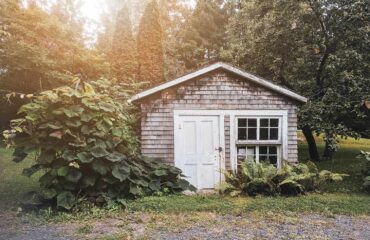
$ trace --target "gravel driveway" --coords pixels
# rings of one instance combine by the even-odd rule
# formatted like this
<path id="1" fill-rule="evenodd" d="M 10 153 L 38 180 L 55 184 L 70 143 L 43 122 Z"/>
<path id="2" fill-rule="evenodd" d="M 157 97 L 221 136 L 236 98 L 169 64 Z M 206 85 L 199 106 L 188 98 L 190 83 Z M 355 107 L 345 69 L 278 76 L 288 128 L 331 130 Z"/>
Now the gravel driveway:
<path id="1" fill-rule="evenodd" d="M 15 232 L 2 235 L 0 237 L 1 240 L 72 240 L 72 238 L 68 237 L 61 237 L 62 233 L 55 230 L 55 229 L 48 227 L 34 227 L 22 232 Z"/>
<path id="2" fill-rule="evenodd" d="M 69 237 L 62 237 L 63 233 L 55 227 L 47 225 L 41 225 L 41 223 L 36 223 L 33 219 L 29 218 L 21 217 L 17 217 L 15 212 L 11 211 L 0 211 L 0 240 L 73 240 Z"/>
<path id="3" fill-rule="evenodd" d="M 370 239 L 370 216 L 358 216 L 354 217 L 337 215 L 333 216 L 326 216 L 314 214 L 276 214 L 270 213 L 265 215 L 248 214 L 240 216 L 228 215 L 219 215 L 212 213 L 163 214 L 153 213 L 138 213 L 124 214 L 118 217 L 60 224 L 56 225 L 33 225 L 17 220 L 10 221 L 0 213 L 0 240 L 64 240 L 87 239 L 98 239 L 115 236 L 110 239 L 149 239 L 180 240 L 221 239 L 225 240 L 258 239 L 345 239 L 366 240 Z M 88 224 L 91 231 L 82 233 L 78 230 Z"/>
<path id="4" fill-rule="evenodd" d="M 271 219 L 269 216 L 267 219 L 259 218 L 255 219 L 251 218 L 229 216 L 217 217 L 215 223 L 210 225 L 206 223 L 198 224 L 183 231 L 157 233 L 153 239 L 174 240 L 205 240 L 218 239 L 229 240 L 262 239 L 272 239 L 276 240 L 281 239 L 344 239 L 366 240 L 370 239 L 370 217 L 353 217 L 343 216 L 325 217 L 317 215 L 300 215 L 300 216 L 281 219 Z"/>

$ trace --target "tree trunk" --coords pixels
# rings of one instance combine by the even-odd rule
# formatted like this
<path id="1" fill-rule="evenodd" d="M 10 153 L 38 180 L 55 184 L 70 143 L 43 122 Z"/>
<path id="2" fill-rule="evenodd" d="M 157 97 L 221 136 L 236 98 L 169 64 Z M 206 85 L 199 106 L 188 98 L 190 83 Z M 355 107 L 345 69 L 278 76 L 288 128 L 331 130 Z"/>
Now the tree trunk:
<path id="1" fill-rule="evenodd" d="M 310 159 L 316 162 L 320 161 L 321 160 L 320 157 L 317 147 L 316 142 L 311 129 L 309 126 L 304 126 L 302 130 L 308 144 L 308 148 L 310 157 Z"/>
<path id="2" fill-rule="evenodd" d="M 326 141 L 325 143 L 325 147 L 323 155 L 323 158 L 330 159 L 332 159 L 333 156 L 335 151 L 334 150 L 330 145 L 330 142 Z"/>

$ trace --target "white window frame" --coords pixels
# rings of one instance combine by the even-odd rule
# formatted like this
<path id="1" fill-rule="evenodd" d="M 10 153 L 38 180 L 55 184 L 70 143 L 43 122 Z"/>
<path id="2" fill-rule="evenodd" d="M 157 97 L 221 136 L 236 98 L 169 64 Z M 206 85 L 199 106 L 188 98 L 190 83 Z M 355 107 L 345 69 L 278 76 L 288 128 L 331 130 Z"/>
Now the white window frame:
<path id="1" fill-rule="evenodd" d="M 250 147 L 255 147 L 255 157 L 256 155 L 255 161 L 258 163 L 260 163 L 260 155 L 259 153 L 260 147 L 277 147 L 277 168 L 281 168 L 281 155 L 282 157 L 281 149 L 282 149 L 281 145 L 267 145 L 259 144 L 257 145 L 237 145 L 237 149 L 239 147 L 243 147 L 247 148 Z M 237 166 L 238 164 L 238 157 L 240 156 L 237 152 Z"/>
<path id="2" fill-rule="evenodd" d="M 236 116 L 235 125 L 236 123 L 236 139 L 237 145 L 272 145 L 276 144 L 277 145 L 283 143 L 281 142 L 282 136 L 282 117 L 272 116 Z M 257 139 L 255 140 L 239 140 L 238 137 L 238 128 L 239 130 L 238 121 L 240 119 L 256 119 L 257 121 Z M 260 140 L 260 120 L 262 119 L 277 119 L 279 120 L 278 131 L 278 139 L 276 140 Z M 267 128 L 270 129 L 270 127 Z"/>

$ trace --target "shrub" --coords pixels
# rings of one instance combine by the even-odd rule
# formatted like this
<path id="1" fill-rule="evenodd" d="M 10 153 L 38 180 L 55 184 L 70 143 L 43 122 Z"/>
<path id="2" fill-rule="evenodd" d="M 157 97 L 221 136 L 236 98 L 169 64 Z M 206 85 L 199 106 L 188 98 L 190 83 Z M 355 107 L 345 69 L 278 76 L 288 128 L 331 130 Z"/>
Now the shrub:
<path id="1" fill-rule="evenodd" d="M 366 170 L 364 172 L 364 178 L 363 189 L 368 192 L 370 192 L 370 152 L 361 151 L 361 157 L 367 160 L 367 164 L 368 166 Z"/>
<path id="2" fill-rule="evenodd" d="M 273 165 L 265 163 L 256 163 L 252 161 L 246 161 L 241 164 L 241 169 L 237 172 L 225 172 L 226 182 L 221 188 L 221 192 L 234 196 L 242 194 L 251 196 L 262 195 L 266 195 L 270 196 L 277 195 L 297 195 L 316 190 L 322 183 L 332 181 L 341 181 L 344 176 L 347 175 L 334 173 L 324 170 L 319 172 L 315 164 L 311 162 L 304 164 L 301 163 L 292 165 L 286 164 L 280 169 L 275 168 Z"/>
<path id="3" fill-rule="evenodd" d="M 24 169 L 23 174 L 29 177 L 41 170 L 45 173 L 39 180 L 43 189 L 42 193 L 31 199 L 46 199 L 59 207 L 69 210 L 81 199 L 87 199 L 95 203 L 102 204 L 112 201 L 123 202 L 119 199 L 131 198 L 163 192 L 170 193 L 182 191 L 190 187 L 189 183 L 181 178 L 181 171 L 177 168 L 163 164 L 158 160 L 149 159 L 142 157 L 138 154 L 139 141 L 132 127 L 138 119 L 131 113 L 131 107 L 125 102 L 119 103 L 106 94 L 96 93 L 92 85 L 86 83 L 83 87 L 76 89 L 65 87 L 43 92 L 30 103 L 22 106 L 19 112 L 25 117 L 12 121 L 12 130 L 3 133 L 8 140 L 8 144 L 15 146 L 14 157 L 14 162 L 21 162 L 32 152 L 36 152 L 36 163 L 30 168 Z"/>

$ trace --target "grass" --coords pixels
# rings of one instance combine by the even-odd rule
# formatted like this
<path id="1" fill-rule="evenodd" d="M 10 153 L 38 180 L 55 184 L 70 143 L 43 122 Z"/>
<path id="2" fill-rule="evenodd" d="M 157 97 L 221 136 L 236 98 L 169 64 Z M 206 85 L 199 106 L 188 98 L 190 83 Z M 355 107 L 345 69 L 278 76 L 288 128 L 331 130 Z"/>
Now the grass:
<path id="1" fill-rule="evenodd" d="M 356 140 L 351 138 L 341 140 L 338 152 L 334 156 L 333 160 L 324 160 L 316 164 L 322 170 L 328 170 L 339 173 L 344 173 L 350 175 L 341 182 L 336 183 L 332 183 L 322 186 L 321 191 L 334 193 L 336 192 L 347 193 L 361 192 L 361 188 L 363 181 L 362 171 L 367 168 L 367 163 L 365 159 L 357 158 L 361 150 L 370 151 L 370 139 L 362 139 Z M 305 162 L 309 160 L 307 146 L 306 142 L 299 144 L 299 158 L 301 162 Z M 324 147 L 324 143 L 322 137 L 317 137 L 316 140 L 320 152 L 323 152 Z"/>
<path id="2" fill-rule="evenodd" d="M 284 213 L 288 212 L 299 213 L 341 214 L 350 215 L 370 215 L 370 195 L 361 192 L 362 177 L 360 173 L 365 168 L 366 162 L 355 157 L 363 150 L 370 151 L 370 140 L 362 139 L 360 140 L 348 139 L 341 142 L 339 151 L 335 156 L 333 160 L 323 161 L 317 164 L 319 168 L 330 170 L 337 172 L 351 174 L 342 182 L 326 185 L 321 188 L 322 193 L 309 194 L 304 196 L 294 197 L 261 197 L 251 198 L 245 197 L 233 198 L 216 195 L 202 196 L 182 196 L 148 197 L 129 202 L 127 208 L 129 212 L 149 212 L 165 214 L 170 214 L 198 212 L 212 212 L 222 214 L 232 214 L 259 213 L 263 214 L 269 212 Z M 19 202 L 23 193 L 33 190 L 37 190 L 38 186 L 37 179 L 38 176 L 29 179 L 21 175 L 22 169 L 32 165 L 32 159 L 29 159 L 23 163 L 19 164 L 11 162 L 11 151 L 0 147 L 0 209 L 4 209 L 15 208 Z M 51 216 L 62 221 L 67 221 L 72 219 L 76 220 L 90 217 L 95 218 L 108 217 L 111 215 L 123 214 L 119 211 L 113 212 L 94 208 L 78 213 L 71 214 L 59 213 L 56 218 L 53 214 L 48 213 Z M 303 143 L 299 145 L 300 159 L 303 162 L 308 160 L 307 154 L 307 146 Z M 323 145 L 322 139 L 317 139 L 320 151 L 322 151 Z M 89 227 L 79 229 L 81 232 L 90 231 Z"/>
<path id="3" fill-rule="evenodd" d="M 24 193 L 38 189 L 38 176 L 37 174 L 31 178 L 26 177 L 21 175 L 24 168 L 29 168 L 32 164 L 32 160 L 31 158 L 21 163 L 16 163 L 12 161 L 12 151 L 6 148 L 0 144 L 0 209 L 7 209 L 18 206 L 19 203 Z"/>
<path id="4" fill-rule="evenodd" d="M 213 212 L 223 214 L 232 214 L 236 215 L 250 213 L 265 213 L 270 212 L 283 213 L 287 211 L 295 213 L 313 213 L 332 214 L 355 215 L 370 215 L 370 196 L 363 194 L 355 194 L 351 195 L 342 193 L 325 193 L 323 194 L 309 194 L 304 196 L 294 197 L 258 197 L 254 198 L 242 197 L 234 198 L 215 195 L 209 196 L 182 196 L 160 197 L 147 197 L 128 203 L 128 210 L 133 212 L 138 211 L 144 212 L 151 211 L 162 213 L 174 213 L 205 212 Z"/>

